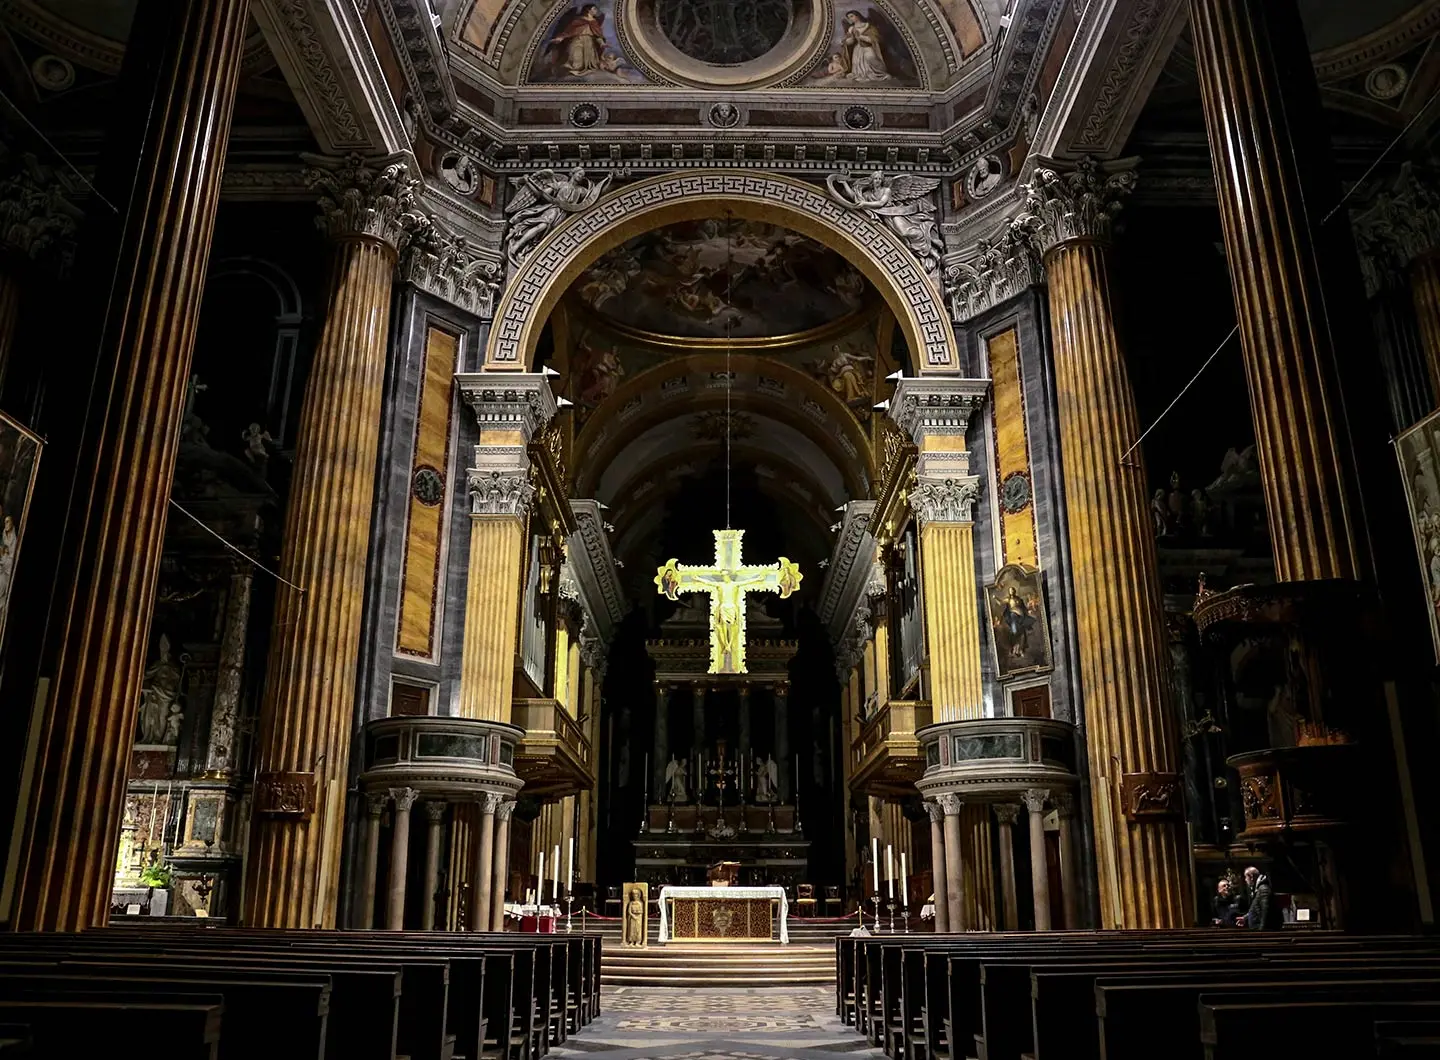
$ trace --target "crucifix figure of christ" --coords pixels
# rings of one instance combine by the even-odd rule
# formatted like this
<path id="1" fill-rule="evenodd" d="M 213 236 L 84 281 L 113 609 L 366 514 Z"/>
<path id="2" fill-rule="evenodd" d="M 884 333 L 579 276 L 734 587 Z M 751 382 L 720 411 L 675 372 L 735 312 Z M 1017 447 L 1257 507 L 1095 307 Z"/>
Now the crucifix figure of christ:
<path id="1" fill-rule="evenodd" d="M 680 564 L 673 558 L 660 567 L 654 580 L 659 592 L 674 602 L 683 593 L 710 593 L 711 673 L 740 674 L 748 672 L 745 663 L 746 630 L 745 597 L 748 592 L 777 592 L 782 599 L 790 596 L 799 586 L 802 576 L 797 564 L 782 556 L 776 563 L 765 565 L 743 565 L 741 561 L 743 530 L 714 530 L 715 558 L 712 566 Z"/>

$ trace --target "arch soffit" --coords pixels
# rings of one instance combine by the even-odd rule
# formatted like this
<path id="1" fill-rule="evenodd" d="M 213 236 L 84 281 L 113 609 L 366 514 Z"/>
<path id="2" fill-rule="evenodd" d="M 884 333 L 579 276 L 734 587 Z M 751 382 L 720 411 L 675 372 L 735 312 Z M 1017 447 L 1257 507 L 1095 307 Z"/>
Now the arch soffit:
<path id="1" fill-rule="evenodd" d="M 738 379 L 731 395 L 739 409 L 789 425 L 813 440 L 836 468 L 854 497 L 867 497 L 875 474 L 873 456 L 865 432 L 837 397 L 805 373 L 783 362 L 752 355 L 731 354 L 729 362 Z M 725 388 L 691 387 L 683 397 L 663 397 L 663 384 L 681 377 L 705 376 L 726 367 L 725 354 L 694 354 L 648 368 L 618 388 L 590 417 L 574 443 L 576 486 L 583 496 L 599 479 L 602 472 L 633 441 L 657 425 L 684 415 L 725 406 Z M 804 412 L 804 405 L 793 400 L 796 393 L 812 402 L 823 413 L 823 424 Z M 761 375 L 785 384 L 785 392 L 762 391 L 758 386 Z M 622 419 L 622 413 L 638 398 L 638 409 Z"/>
<path id="2" fill-rule="evenodd" d="M 844 208 L 814 185 L 780 175 L 720 169 L 661 175 L 621 187 L 602 198 L 591 210 L 571 217 L 551 231 L 508 281 L 485 346 L 485 370 L 522 371 L 532 364 L 538 335 L 562 296 L 583 271 L 607 251 L 641 233 L 673 223 L 722 216 L 777 224 L 807 235 L 845 257 L 873 284 L 896 317 L 921 372 L 953 373 L 959 369 L 956 346 L 940 292 L 910 252 L 889 229 L 862 212 Z"/>
<path id="3" fill-rule="evenodd" d="M 267 259 L 248 255 L 238 255 L 217 260 L 209 267 L 207 279 L 211 280 L 240 276 L 248 276 L 257 279 L 270 287 L 276 296 L 279 306 L 278 319 L 293 318 L 297 323 L 302 315 L 302 299 L 298 285 L 288 271 L 281 266 Z"/>

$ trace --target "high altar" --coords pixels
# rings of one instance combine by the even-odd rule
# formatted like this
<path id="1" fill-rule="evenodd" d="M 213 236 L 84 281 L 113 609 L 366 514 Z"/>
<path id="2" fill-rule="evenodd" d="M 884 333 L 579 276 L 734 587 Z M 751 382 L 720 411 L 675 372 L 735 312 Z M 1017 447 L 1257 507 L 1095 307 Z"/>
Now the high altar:
<path id="1" fill-rule="evenodd" d="M 752 600 L 748 602 L 746 674 L 712 674 L 707 601 L 693 599 L 661 626 L 661 637 L 646 644 L 656 668 L 656 729 L 646 813 L 635 841 L 636 878 L 653 886 L 688 885 L 703 891 L 709 865 L 723 861 L 739 863 L 736 882 L 741 885 L 793 885 L 807 881 L 808 841 L 804 838 L 795 785 L 795 764 L 789 736 L 788 667 L 797 643 L 780 637 L 780 624 Z M 752 715 L 767 721 L 762 729 L 752 724 Z"/>
<path id="2" fill-rule="evenodd" d="M 777 941 L 788 944 L 788 903 L 784 888 L 777 886 L 732 887 L 700 887 L 666 886 L 660 892 L 660 917 L 658 941 L 730 942 L 745 941 Z"/>

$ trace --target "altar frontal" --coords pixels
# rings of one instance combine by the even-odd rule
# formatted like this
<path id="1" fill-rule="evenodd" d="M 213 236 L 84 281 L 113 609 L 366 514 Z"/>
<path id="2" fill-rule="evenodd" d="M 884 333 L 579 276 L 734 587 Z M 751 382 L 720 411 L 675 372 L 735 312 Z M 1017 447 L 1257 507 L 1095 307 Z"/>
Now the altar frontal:
<path id="1" fill-rule="evenodd" d="M 660 891 L 660 917 L 658 941 L 729 942 L 777 941 L 783 944 L 788 943 L 788 900 L 781 886 L 726 887 L 688 887 L 666 886 Z"/>

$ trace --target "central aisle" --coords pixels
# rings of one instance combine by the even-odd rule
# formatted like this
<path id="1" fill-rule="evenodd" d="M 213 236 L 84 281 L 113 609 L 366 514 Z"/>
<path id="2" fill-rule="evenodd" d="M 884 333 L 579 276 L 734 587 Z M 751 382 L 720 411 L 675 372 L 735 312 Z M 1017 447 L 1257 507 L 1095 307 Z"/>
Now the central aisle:
<path id="1" fill-rule="evenodd" d="M 600 1017 L 549 1055 L 556 1058 L 604 1056 L 613 1060 L 832 1060 L 838 1055 L 867 1059 L 883 1057 L 881 1050 L 872 1049 L 834 1014 L 834 987 L 707 988 L 629 987 L 603 987 Z"/>

